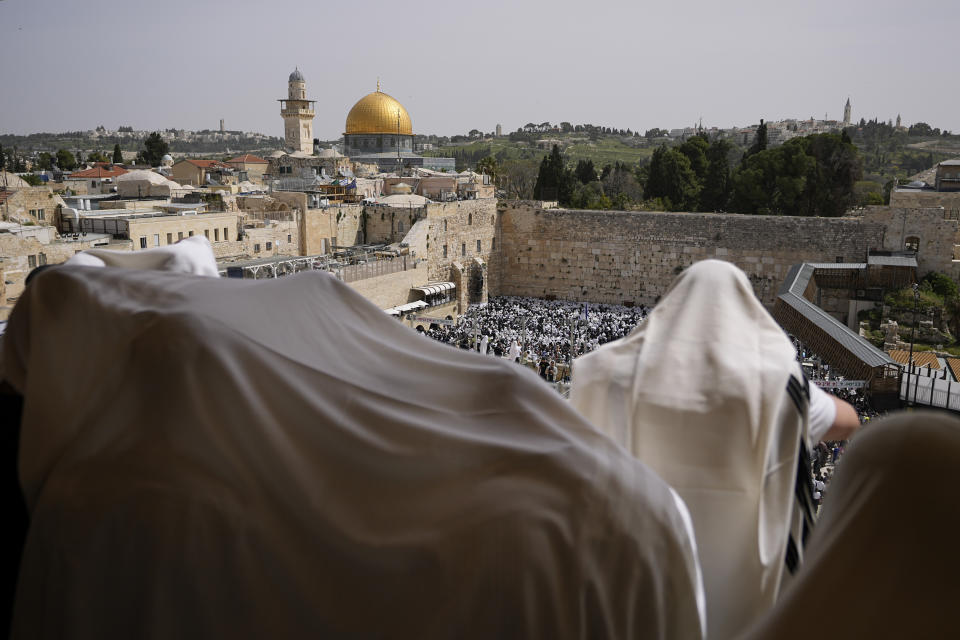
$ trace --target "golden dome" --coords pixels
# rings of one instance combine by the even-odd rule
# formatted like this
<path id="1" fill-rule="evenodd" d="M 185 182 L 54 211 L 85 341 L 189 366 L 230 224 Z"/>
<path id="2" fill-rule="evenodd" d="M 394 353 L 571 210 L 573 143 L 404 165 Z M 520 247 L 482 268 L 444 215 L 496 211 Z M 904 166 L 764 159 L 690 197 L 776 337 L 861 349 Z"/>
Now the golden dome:
<path id="1" fill-rule="evenodd" d="M 395 134 L 412 135 L 412 127 L 410 118 L 405 108 L 394 98 L 380 91 L 378 87 L 376 91 L 365 96 L 354 105 L 347 116 L 345 134 Z M 399 127 L 398 124 L 398 111 L 399 113 Z"/>

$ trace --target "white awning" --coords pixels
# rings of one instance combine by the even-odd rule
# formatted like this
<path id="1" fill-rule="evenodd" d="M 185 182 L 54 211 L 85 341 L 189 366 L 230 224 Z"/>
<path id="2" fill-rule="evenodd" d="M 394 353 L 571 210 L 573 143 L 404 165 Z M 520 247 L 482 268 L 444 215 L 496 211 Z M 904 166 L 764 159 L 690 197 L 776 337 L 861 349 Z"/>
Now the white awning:
<path id="1" fill-rule="evenodd" d="M 387 313 L 391 315 L 397 315 L 429 306 L 423 300 L 418 300 L 408 303 L 384 310 Z"/>
<path id="2" fill-rule="evenodd" d="M 432 295 L 456 288 L 453 282 L 432 282 L 420 287 L 414 287 L 413 290 L 421 291 L 426 295 Z"/>

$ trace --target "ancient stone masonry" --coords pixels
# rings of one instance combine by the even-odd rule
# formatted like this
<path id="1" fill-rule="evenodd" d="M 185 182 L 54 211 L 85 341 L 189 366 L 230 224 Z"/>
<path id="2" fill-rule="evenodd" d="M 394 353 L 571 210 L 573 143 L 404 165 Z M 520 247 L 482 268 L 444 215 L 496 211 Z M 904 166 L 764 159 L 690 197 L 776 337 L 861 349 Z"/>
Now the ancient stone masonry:
<path id="1" fill-rule="evenodd" d="M 527 203 L 513 203 L 502 209 L 502 245 L 495 271 L 499 272 L 491 291 L 503 295 L 519 295 L 623 304 L 654 304 L 679 272 L 697 261 L 713 257 L 735 263 L 748 274 L 760 300 L 772 306 L 779 287 L 791 265 L 800 262 L 865 262 L 868 249 L 883 247 L 884 226 L 858 218 L 805 218 L 714 214 L 545 210 Z"/>
<path id="2" fill-rule="evenodd" d="M 884 248 L 892 250 L 902 250 L 906 248 L 912 248 L 917 251 L 918 272 L 921 276 L 930 271 L 937 271 L 947 274 L 956 279 L 960 276 L 960 264 L 957 260 L 957 249 L 960 244 L 960 222 L 947 211 L 941 208 L 906 208 L 887 206 L 872 206 L 865 209 L 863 220 L 884 226 L 885 232 L 883 242 Z"/>

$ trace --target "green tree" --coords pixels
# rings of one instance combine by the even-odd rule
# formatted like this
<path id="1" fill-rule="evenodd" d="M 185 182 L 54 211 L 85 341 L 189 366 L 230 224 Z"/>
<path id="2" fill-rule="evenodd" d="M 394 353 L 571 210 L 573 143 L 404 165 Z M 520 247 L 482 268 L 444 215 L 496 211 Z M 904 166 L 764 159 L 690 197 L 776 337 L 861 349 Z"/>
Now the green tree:
<path id="1" fill-rule="evenodd" d="M 929 272 L 923 278 L 921 282 L 925 283 L 929 283 L 931 290 L 945 300 L 957 297 L 959 292 L 957 283 L 947 275 L 937 272 Z"/>
<path id="2" fill-rule="evenodd" d="M 628 165 L 618 161 L 615 165 L 604 167 L 604 176 L 601 181 L 605 195 L 612 200 L 613 206 L 619 209 L 624 209 L 628 205 L 642 200 L 643 192 L 635 173 Z"/>
<path id="3" fill-rule="evenodd" d="M 477 162 L 476 171 L 480 173 L 492 176 L 495 181 L 499 174 L 499 167 L 495 157 L 488 155 Z"/>
<path id="4" fill-rule="evenodd" d="M 662 146 L 654 152 L 649 166 L 647 182 L 644 186 L 644 197 L 648 199 L 660 197 L 671 211 L 691 210 L 696 208 L 700 188 L 698 180 L 688 157 L 676 149 L 667 149 Z"/>
<path id="5" fill-rule="evenodd" d="M 597 180 L 596 172 L 593 161 L 590 159 L 580 159 L 577 164 L 574 174 L 579 182 L 584 185 L 589 184 Z"/>
<path id="6" fill-rule="evenodd" d="M 699 211 L 726 211 L 730 199 L 732 188 L 731 172 L 729 158 L 734 146 L 725 140 L 717 139 L 711 144 L 706 153 L 707 167 L 700 196 L 700 202 Z"/>
<path id="7" fill-rule="evenodd" d="M 110 162 L 109 158 L 102 152 L 97 150 L 90 154 L 87 158 L 88 162 L 97 162 L 106 163 Z"/>
<path id="8" fill-rule="evenodd" d="M 570 206 L 580 209 L 609 209 L 613 206 L 613 202 L 604 192 L 602 184 L 598 181 L 594 180 L 593 182 L 586 184 L 577 183 L 571 195 Z"/>
<path id="9" fill-rule="evenodd" d="M 56 163 L 59 168 L 64 171 L 70 171 L 76 168 L 77 164 L 74 155 L 67 150 L 63 149 L 59 149 L 56 154 Z"/>
<path id="10" fill-rule="evenodd" d="M 738 170 L 733 174 L 732 209 L 738 212 L 780 215 L 804 215 L 841 216 L 856 200 L 854 185 L 861 175 L 860 159 L 854 146 L 841 140 L 841 136 L 834 134 L 819 134 L 790 140 L 778 147 L 746 156 Z"/>
<path id="11" fill-rule="evenodd" d="M 112 163 L 119 164 L 123 163 L 123 158 L 121 148 L 118 142 L 114 147 L 112 157 Z"/>
<path id="12" fill-rule="evenodd" d="M 6 166 L 6 156 L 4 152 L 2 144 L 0 144 L 0 171 L 4 171 Z"/>
<path id="13" fill-rule="evenodd" d="M 20 177 L 31 186 L 40 186 L 44 183 L 39 176 L 34 174 L 25 174 Z"/>
<path id="14" fill-rule="evenodd" d="M 677 147 L 677 150 L 684 154 L 690 160 L 690 164 L 692 169 L 700 182 L 704 179 L 706 174 L 708 162 L 706 152 L 709 147 L 709 143 L 706 137 L 701 135 L 697 135 L 690 138 Z"/>
<path id="15" fill-rule="evenodd" d="M 562 204 L 570 204 L 575 179 L 571 171 L 566 167 L 564 158 L 557 145 L 554 145 L 550 154 L 543 157 L 540 166 L 539 173 L 534 188 L 534 199 L 549 200 L 555 199 Z"/>
<path id="16" fill-rule="evenodd" d="M 53 156 L 50 153 L 46 152 L 39 152 L 37 162 L 37 167 L 42 170 L 51 170 L 54 162 Z"/>
<path id="17" fill-rule="evenodd" d="M 159 132 L 153 132 L 144 140 L 144 149 L 137 155 L 137 164 L 145 164 L 153 167 L 161 165 L 162 157 L 169 152 L 169 146 L 167 142 L 163 140 Z"/>
<path id="18" fill-rule="evenodd" d="M 760 124 L 758 128 L 753 142 L 747 151 L 747 155 L 751 155 L 766 150 L 768 146 L 767 126 L 763 119 L 761 119 Z"/>
<path id="19" fill-rule="evenodd" d="M 834 134 L 816 134 L 798 140 L 806 142 L 806 153 L 816 161 L 816 177 L 809 186 L 810 212 L 806 215 L 818 215 L 836 217 L 841 216 L 857 202 L 853 187 L 862 176 L 862 161 L 856 148 L 851 142 L 844 142 L 841 136 Z M 792 143 L 798 139 L 794 139 L 787 142 Z"/>

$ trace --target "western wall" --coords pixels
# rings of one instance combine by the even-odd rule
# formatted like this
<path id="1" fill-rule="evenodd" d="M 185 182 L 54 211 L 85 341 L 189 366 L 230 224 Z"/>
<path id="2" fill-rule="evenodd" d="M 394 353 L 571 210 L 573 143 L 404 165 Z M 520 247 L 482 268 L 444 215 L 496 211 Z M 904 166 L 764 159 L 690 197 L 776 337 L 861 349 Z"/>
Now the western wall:
<path id="1" fill-rule="evenodd" d="M 790 266 L 799 262 L 865 262 L 868 249 L 882 247 L 884 226 L 858 218 L 812 218 L 690 213 L 591 211 L 542 209 L 528 203 L 505 206 L 502 215 L 503 253 L 499 264 L 501 283 L 499 294 L 556 298 L 620 304 L 654 304 L 679 272 L 693 263 L 711 257 L 733 262 L 748 274 L 760 300 L 771 306 Z"/>

